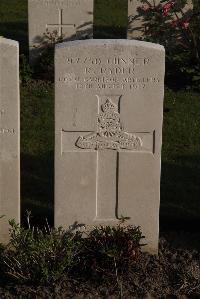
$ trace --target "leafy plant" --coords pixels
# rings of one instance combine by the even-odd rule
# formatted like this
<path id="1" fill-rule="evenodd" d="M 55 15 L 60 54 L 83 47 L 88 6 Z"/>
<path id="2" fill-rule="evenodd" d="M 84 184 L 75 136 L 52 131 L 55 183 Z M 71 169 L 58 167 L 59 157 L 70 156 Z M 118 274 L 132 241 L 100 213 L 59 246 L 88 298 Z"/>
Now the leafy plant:
<path id="1" fill-rule="evenodd" d="M 118 225 L 114 227 L 108 226 L 98 226 L 88 232 L 85 230 L 86 238 L 80 228 L 84 225 L 75 224 L 67 230 L 52 228 L 47 225 L 43 230 L 31 227 L 30 222 L 30 213 L 28 213 L 27 220 L 27 229 L 21 227 L 13 220 L 9 221 L 10 227 L 10 241 L 8 245 L 0 251 L 0 266 L 4 277 L 8 279 L 14 279 L 19 283 L 45 284 L 48 285 L 58 281 L 63 277 L 78 277 L 86 275 L 101 274 L 116 275 L 118 282 L 118 275 L 121 275 L 124 271 L 129 269 L 138 259 L 141 253 L 141 246 L 140 241 L 144 238 L 139 227 L 127 226 L 125 224 L 126 217 L 121 218 Z"/>
<path id="2" fill-rule="evenodd" d="M 44 231 L 30 227 L 29 218 L 28 216 L 29 229 L 20 228 L 18 224 L 13 220 L 9 222 L 11 226 L 10 233 L 10 243 L 4 251 L 2 255 L 4 271 L 8 277 L 16 279 L 22 283 L 29 282 L 33 283 L 50 284 L 60 279 L 65 271 L 67 273 L 76 262 L 76 257 L 80 249 L 81 232 L 75 232 L 74 229 L 64 230 L 61 227 L 57 229 L 52 229 L 47 225 Z"/>
<path id="3" fill-rule="evenodd" d="M 144 4 L 138 8 L 138 13 L 144 19 L 143 35 L 142 39 L 161 44 L 165 47 L 166 51 L 167 73 L 167 77 L 168 81 L 173 82 L 175 77 L 177 84 L 178 78 L 182 86 L 187 86 L 192 85 L 198 88 L 200 84 L 200 34 L 199 36 L 200 28 L 200 3 L 197 1 L 193 1 L 193 8 L 187 10 L 183 10 L 188 0 L 162 0 L 159 2 L 144 0 L 140 1 Z"/>
<path id="4" fill-rule="evenodd" d="M 141 251 L 141 246 L 144 246 L 139 242 L 144 238 L 139 227 L 134 227 L 131 225 L 125 227 L 124 222 L 120 222 L 116 227 L 108 226 L 102 226 L 94 227 L 94 229 L 88 233 L 87 237 L 84 241 L 84 248 L 82 254 L 82 269 L 85 269 L 86 273 L 90 273 L 91 271 L 96 274 L 103 274 L 111 272 L 112 273 L 119 274 L 126 270 L 139 258 Z"/>
<path id="5" fill-rule="evenodd" d="M 29 82 L 32 78 L 33 71 L 32 70 L 29 64 L 25 55 L 23 54 L 21 54 L 19 58 L 20 60 L 20 79 L 22 84 L 25 84 Z"/>

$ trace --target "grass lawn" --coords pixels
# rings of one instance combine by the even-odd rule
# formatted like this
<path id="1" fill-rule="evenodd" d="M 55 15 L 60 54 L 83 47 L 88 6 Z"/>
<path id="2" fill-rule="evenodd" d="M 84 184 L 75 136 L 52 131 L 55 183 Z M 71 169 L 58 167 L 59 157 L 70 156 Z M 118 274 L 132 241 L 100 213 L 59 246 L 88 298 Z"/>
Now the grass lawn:
<path id="1" fill-rule="evenodd" d="M 189 229 L 193 230 L 198 229 L 196 225 L 199 220 L 200 210 L 199 200 L 200 194 L 200 145 L 199 141 L 200 119 L 200 97 L 199 93 L 181 90 L 175 92 L 166 88 L 163 136 L 162 163 L 161 198 L 161 210 L 160 215 L 161 229 Z M 28 86 L 21 86 L 21 161 L 22 207 L 23 214 L 26 209 L 32 210 L 36 220 L 40 222 L 47 217 L 50 223 L 53 224 L 53 189 L 54 171 L 53 167 L 54 135 L 54 105 L 53 86 L 41 81 L 37 83 L 33 80 Z M 126 0 L 95 0 L 95 38 L 125 38 L 126 34 L 127 12 Z M 9 38 L 19 40 L 21 53 L 27 54 L 28 47 L 27 36 L 28 32 L 27 19 L 27 0 L 0 0 L 0 35 Z"/>
<path id="2" fill-rule="evenodd" d="M 27 6 L 28 0 L 0 0 L 0 36 L 2 36 L 19 41 L 20 45 L 20 49 L 21 53 L 27 53 L 28 51 L 28 25 L 27 10 Z"/>

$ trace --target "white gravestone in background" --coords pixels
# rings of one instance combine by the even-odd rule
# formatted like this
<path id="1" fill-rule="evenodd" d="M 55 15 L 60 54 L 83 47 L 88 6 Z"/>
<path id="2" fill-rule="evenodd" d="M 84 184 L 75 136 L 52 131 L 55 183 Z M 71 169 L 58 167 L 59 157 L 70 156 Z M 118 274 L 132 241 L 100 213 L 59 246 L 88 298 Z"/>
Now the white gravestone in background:
<path id="1" fill-rule="evenodd" d="M 0 216 L 5 215 L 4 217 L 0 219 L 0 242 L 5 242 L 9 240 L 8 229 L 9 229 L 8 222 L 9 219 L 15 219 L 17 223 L 19 223 L 20 211 L 20 156 L 19 123 L 20 119 L 19 104 L 19 47 L 17 42 L 0 37 Z"/>
<path id="2" fill-rule="evenodd" d="M 142 35 L 143 37 L 144 29 L 144 22 L 143 18 L 138 11 L 138 8 L 142 6 L 141 0 L 128 0 L 128 23 L 127 38 L 129 39 L 136 38 L 140 38 Z"/>
<path id="3" fill-rule="evenodd" d="M 145 26 L 145 22 L 144 18 L 140 14 L 138 10 L 138 8 L 143 7 L 141 6 L 148 7 L 148 3 L 152 5 L 153 7 L 154 3 L 157 5 L 159 4 L 161 0 L 150 0 L 145 4 L 140 1 L 142 0 L 128 0 L 128 23 L 127 38 L 129 39 L 133 39 L 142 38 L 144 35 Z M 187 4 L 185 6 L 182 10 L 183 13 L 189 16 L 191 15 L 191 10 L 193 9 L 193 5 L 192 0 L 187 0 Z M 160 4 L 164 5 L 168 2 L 166 1 Z M 182 17 L 182 16 L 181 12 L 180 14 L 179 12 L 178 17 Z M 176 20 L 176 15 L 175 18 Z"/>
<path id="4" fill-rule="evenodd" d="M 129 224 L 140 225 L 148 243 L 146 250 L 156 254 L 158 246 L 159 221 L 160 181 L 160 170 L 162 127 L 164 80 L 164 60 L 165 54 L 163 46 L 143 42 L 123 40 L 89 40 L 64 43 L 56 46 L 55 61 L 56 76 L 55 80 L 55 125 L 56 129 L 55 140 L 55 225 L 69 226 L 76 221 L 90 226 L 101 224 L 115 225 L 120 217 L 130 217 Z"/>
<path id="5" fill-rule="evenodd" d="M 47 30 L 51 33 L 55 31 L 57 32 L 57 37 L 62 37 L 65 41 L 68 40 L 81 39 L 92 38 L 93 34 L 93 0 L 28 0 L 29 22 L 29 37 L 30 59 L 31 62 L 34 63 L 41 51 L 40 47 L 44 38 L 44 34 Z"/>

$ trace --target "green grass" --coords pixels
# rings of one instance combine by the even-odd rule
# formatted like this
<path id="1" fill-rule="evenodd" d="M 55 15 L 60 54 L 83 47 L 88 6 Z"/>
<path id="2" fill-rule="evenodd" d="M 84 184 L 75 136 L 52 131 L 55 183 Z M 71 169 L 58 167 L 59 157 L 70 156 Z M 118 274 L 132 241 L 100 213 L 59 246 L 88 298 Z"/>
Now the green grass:
<path id="1" fill-rule="evenodd" d="M 94 11 L 94 38 L 126 38 L 127 18 L 128 9 L 127 5 L 128 1 L 126 0 L 95 0 Z"/>
<path id="2" fill-rule="evenodd" d="M 166 90 L 165 97 L 165 108 L 164 117 L 163 138 L 162 161 L 161 201 L 161 223 L 165 226 L 172 227 L 175 225 L 182 228 L 184 224 L 191 225 L 199 219 L 200 211 L 199 199 L 200 191 L 200 186 L 199 182 L 200 178 L 200 144 L 199 140 L 200 120 L 200 97 L 199 93 L 182 91 L 176 92 Z"/>
<path id="3" fill-rule="evenodd" d="M 27 53 L 28 47 L 28 19 L 27 17 L 28 13 L 27 9 L 28 10 L 27 6 L 28 0 L 0 0 L 0 36 L 2 36 L 19 41 L 20 45 L 20 49 L 21 53 Z"/>
<path id="4" fill-rule="evenodd" d="M 191 91 L 181 91 L 177 92 L 166 90 L 165 97 L 165 104 L 163 138 L 162 163 L 161 198 L 161 210 L 160 214 L 161 228 L 165 229 L 186 228 L 195 229 L 194 222 L 199 220 L 200 210 L 199 200 L 200 188 L 199 180 L 200 176 L 200 146 L 199 141 L 200 119 L 200 98 L 199 94 Z M 32 210 L 37 222 L 41 222 L 47 217 L 50 223 L 53 224 L 53 196 L 54 164 L 53 160 L 54 142 L 54 105 L 53 86 L 41 82 L 37 84 L 33 81 L 30 85 L 21 87 L 21 165 L 22 175 L 21 179 L 22 189 L 22 210 L 24 215 L 25 208 Z M 95 38 L 125 38 L 125 32 L 127 20 L 127 7 L 126 0 L 95 0 Z M 27 53 L 28 46 L 27 41 L 28 28 L 27 27 L 27 0 L 0 0 L 0 35 L 18 40 L 21 46 L 21 53 Z"/>
<path id="5" fill-rule="evenodd" d="M 21 94 L 21 184 L 22 206 L 22 215 L 24 215 L 26 209 L 33 211 L 35 221 L 42 224 L 45 220 L 46 216 L 50 224 L 53 224 L 53 206 L 54 182 L 54 153 L 54 107 L 53 86 L 42 82 L 42 81 L 35 83 L 34 81 L 27 86 L 21 88 Z"/>

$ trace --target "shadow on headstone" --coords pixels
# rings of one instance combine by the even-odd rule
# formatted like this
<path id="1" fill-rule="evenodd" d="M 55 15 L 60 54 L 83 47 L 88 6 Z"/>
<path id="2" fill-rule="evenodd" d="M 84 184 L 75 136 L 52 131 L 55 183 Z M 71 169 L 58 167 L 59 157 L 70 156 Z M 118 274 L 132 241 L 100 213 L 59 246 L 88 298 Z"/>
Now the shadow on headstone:
<path id="1" fill-rule="evenodd" d="M 51 31 L 53 32 L 48 31 L 44 32 L 42 36 L 36 36 L 32 42 L 36 45 L 32 48 L 31 48 L 29 53 L 30 57 L 30 62 L 36 74 L 37 74 L 43 79 L 49 80 L 53 82 L 54 78 L 54 50 L 55 44 L 59 43 L 72 41 L 76 40 L 80 40 L 91 39 L 93 36 L 93 22 L 87 22 L 75 28 L 76 31 L 77 32 L 67 37 L 61 36 L 60 37 L 57 30 Z"/>

